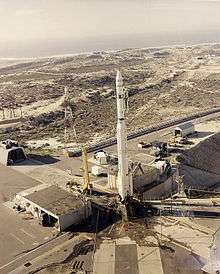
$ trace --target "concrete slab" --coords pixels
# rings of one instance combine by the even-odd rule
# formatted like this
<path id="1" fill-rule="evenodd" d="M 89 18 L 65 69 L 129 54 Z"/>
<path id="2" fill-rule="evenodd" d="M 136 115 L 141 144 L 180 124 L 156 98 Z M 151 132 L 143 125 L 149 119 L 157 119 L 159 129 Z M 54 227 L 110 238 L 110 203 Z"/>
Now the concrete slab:
<path id="1" fill-rule="evenodd" d="M 204 271 L 211 274 L 215 274 L 219 272 L 217 271 L 220 271 L 220 229 L 218 229 L 218 230 L 214 235 L 214 241 L 212 246 L 210 250 L 210 256 L 207 263 L 203 268 Z"/>
<path id="2" fill-rule="evenodd" d="M 132 240 L 128 237 L 118 239 L 114 240 L 104 241 L 97 250 L 94 257 L 94 266 L 93 271 L 94 273 L 119 274 L 139 274 L 138 257 L 138 251 L 136 242 Z M 146 274 L 146 268 L 145 271 Z"/>
<path id="3" fill-rule="evenodd" d="M 157 273 L 158 274 L 164 274 L 162 264 L 161 262 L 160 251 L 158 247 L 149 247 L 147 248 L 143 246 L 138 246 L 138 262 L 139 274 L 144 274 L 148 273 L 149 274 L 153 274 Z"/>
<path id="4" fill-rule="evenodd" d="M 6 264 L 20 254 L 28 250 L 33 248 L 47 240 L 53 236 L 53 231 L 48 228 L 42 228 L 36 221 L 29 219 L 28 221 L 23 214 L 18 214 L 10 209 L 10 201 L 14 196 L 18 192 L 23 191 L 28 188 L 33 187 L 39 184 L 39 182 L 29 177 L 24 174 L 20 173 L 9 167 L 4 166 L 0 164 L 0 216 L 1 220 L 3 220 L 0 224 L 0 268 L 0 273 L 2 265 Z"/>
<path id="5" fill-rule="evenodd" d="M 115 274 L 118 273 L 134 274 L 138 274 L 138 261 L 137 248 L 137 244 L 132 241 L 131 242 L 125 243 L 116 243 L 115 250 L 115 258 L 116 256 L 115 263 Z"/>
<path id="6" fill-rule="evenodd" d="M 11 199 L 16 193 L 39 184 L 39 182 L 21 173 L 17 172 L 13 169 L 9 167 L 4 166 L 0 164 L 0 202 L 5 202 Z"/>
<path id="7" fill-rule="evenodd" d="M 147 273 L 150 274 L 156 274 L 154 273 L 160 274 L 164 274 L 163 269 L 162 263 L 161 261 L 160 250 L 158 246 L 158 242 L 155 237 L 149 236 L 144 239 L 148 242 L 154 246 L 150 247 L 152 246 L 137 246 L 138 256 L 138 264 L 139 274 L 145 274 L 147 269 Z"/>
<path id="8" fill-rule="evenodd" d="M 115 274 L 115 242 L 111 242 L 105 241 L 107 242 L 103 242 L 97 250 L 94 256 L 94 263 L 93 272 L 96 273 Z"/>
<path id="9" fill-rule="evenodd" d="M 179 217 L 175 218 L 171 218 L 178 220 L 178 224 L 172 222 L 174 221 L 172 220 L 162 218 L 158 218 L 158 224 L 154 228 L 156 232 L 160 235 L 162 231 L 162 239 L 166 240 L 171 238 L 173 242 L 178 244 L 190 250 L 196 254 L 205 262 L 209 256 L 210 248 L 212 241 L 213 233 L 205 229 L 205 226 L 202 230 L 201 226 L 194 225 L 189 219 L 185 224 L 184 220 L 189 218 Z M 180 222 L 182 218 L 183 222 Z"/>
<path id="10" fill-rule="evenodd" d="M 16 170 L 16 171 L 24 174 L 42 183 L 50 185 L 57 185 L 63 188 L 66 188 L 66 184 L 71 180 L 73 179 L 73 177 L 67 173 L 68 172 L 54 167 L 52 167 L 48 164 L 44 164 L 40 162 L 33 160 L 28 160 L 19 165 L 13 166 L 12 165 L 12 169 Z"/>
<path id="11" fill-rule="evenodd" d="M 0 243 L 1 241 L 0 250 L 0 272 L 1 274 L 1 269 L 4 265 L 13 260 L 18 256 L 24 253 L 28 250 L 30 250 L 36 247 L 49 239 L 54 238 L 53 231 L 49 228 L 42 228 L 38 223 L 31 219 L 27 220 L 24 215 L 16 213 L 10 209 L 1 205 L 0 208 L 0 218 L 5 222 L 0 222 Z"/>

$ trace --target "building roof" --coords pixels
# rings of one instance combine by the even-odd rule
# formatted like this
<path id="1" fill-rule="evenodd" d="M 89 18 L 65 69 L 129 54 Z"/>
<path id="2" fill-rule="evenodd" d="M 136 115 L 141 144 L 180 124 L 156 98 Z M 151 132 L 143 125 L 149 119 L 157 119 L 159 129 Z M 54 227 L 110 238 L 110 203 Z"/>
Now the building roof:
<path id="1" fill-rule="evenodd" d="M 183 130 L 194 127 L 194 124 L 191 122 L 185 122 L 187 123 L 180 124 L 175 127 L 174 130 L 176 129 L 180 130 L 178 129 Z"/>
<path id="2" fill-rule="evenodd" d="M 40 190 L 25 196 L 26 199 L 44 209 L 56 215 L 64 215 L 74 211 L 78 208 L 83 207 L 84 203 L 83 199 L 79 196 L 68 192 L 56 186 L 50 186 L 48 187 Z"/>

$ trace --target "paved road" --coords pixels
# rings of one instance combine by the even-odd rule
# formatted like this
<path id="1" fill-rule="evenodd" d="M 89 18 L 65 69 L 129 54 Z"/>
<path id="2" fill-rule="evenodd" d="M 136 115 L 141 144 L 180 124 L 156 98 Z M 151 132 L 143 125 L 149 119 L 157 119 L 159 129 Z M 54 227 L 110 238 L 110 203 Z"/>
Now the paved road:
<path id="1" fill-rule="evenodd" d="M 31 262 L 31 266 L 35 267 L 36 268 L 40 266 L 42 266 L 41 262 L 47 254 L 48 254 L 50 258 L 50 251 L 51 251 L 55 248 L 57 249 L 60 244 L 62 248 L 63 247 L 63 243 L 69 240 L 70 236 L 71 235 L 67 233 L 60 236 L 47 241 L 47 242 L 42 245 L 40 245 L 26 253 L 21 254 L 19 255 L 9 262 L 5 264 L 0 267 L 0 273 L 3 274 L 13 273 L 20 274 L 26 273 L 27 272 L 23 269 L 27 269 L 29 273 L 31 267 L 28 268 L 24 265 Z M 54 259 L 57 259 L 56 255 Z"/>
<path id="2" fill-rule="evenodd" d="M 40 183 L 36 181 L 29 177 L 15 171 L 12 168 L 4 166 L 0 164 L 0 203 L 10 200 L 16 193 L 24 190 L 31 187 L 35 186 Z"/>
<path id="3" fill-rule="evenodd" d="M 0 273 L 2 273 L 1 267 L 5 264 L 14 259 L 21 254 L 26 251 L 31 249 L 53 237 L 52 229 L 48 228 L 43 228 L 38 224 L 36 220 L 25 220 L 25 215 L 19 214 L 12 210 L 11 208 L 7 207 L 7 202 L 13 197 L 15 193 L 34 186 L 40 183 L 29 177 L 15 171 L 11 168 L 0 165 L 0 216 L 1 220 L 0 225 Z"/>
<path id="4" fill-rule="evenodd" d="M 133 156 L 138 153 L 143 153 L 143 151 L 142 150 L 138 150 L 137 146 L 138 142 L 143 140 L 147 142 L 151 142 L 156 140 L 161 141 L 168 141 L 171 137 L 171 130 L 175 127 L 170 127 L 165 129 L 138 137 L 134 139 L 128 141 L 128 154 L 129 158 Z M 55 167 L 64 170 L 68 170 L 66 169 L 72 170 L 73 175 L 74 174 L 81 174 L 82 176 L 82 171 L 79 170 L 82 166 L 82 161 L 81 157 L 75 157 L 69 158 L 65 156 L 60 156 L 58 161 L 51 165 Z M 197 124 L 205 121 L 209 119 L 213 119 L 218 118 L 220 117 L 219 113 L 215 114 L 209 115 L 208 116 L 192 120 L 196 124 Z M 117 154 L 117 148 L 116 144 L 111 146 L 104 149 L 107 152 L 111 154 Z M 93 156 L 93 152 L 87 154 L 89 159 Z M 149 157 L 149 163 L 153 159 Z M 91 163 L 90 163 L 89 164 L 90 169 L 92 165 Z"/>
<path id="5" fill-rule="evenodd" d="M 91 245 L 93 248 L 93 242 L 89 243 L 86 245 L 80 244 L 83 242 L 87 242 L 88 238 L 86 234 L 82 233 L 77 236 L 73 236 L 67 233 L 53 240 L 24 256 L 22 257 L 11 265 L 5 267 L 4 271 L 11 271 L 7 273 L 14 274 L 25 274 L 41 269 L 47 269 L 48 273 L 52 271 L 55 273 L 61 273 L 63 268 L 70 273 L 79 268 L 75 267 L 77 263 L 79 264 L 83 263 L 83 269 L 85 269 L 90 273 L 92 270 L 92 265 L 93 251 L 87 246 Z M 60 263 L 55 272 L 54 264 Z M 9 270 L 16 265 L 19 266 L 13 271 Z M 77 255 L 74 254 L 77 249 Z M 26 263 L 29 262 L 28 266 Z"/>
<path id="6" fill-rule="evenodd" d="M 0 212 L 1 220 L 4 220 L 4 222 L 0 222 L 0 244 L 1 242 L 0 249 L 0 274 L 1 272 L 1 266 L 8 263 L 9 261 L 13 260 L 18 256 L 27 251 L 34 248 L 43 242 L 47 241 L 53 237 L 52 230 L 48 228 L 43 228 L 34 220 L 26 220 L 22 218 L 23 216 L 16 213 L 10 209 L 2 205 L 0 207 Z"/>

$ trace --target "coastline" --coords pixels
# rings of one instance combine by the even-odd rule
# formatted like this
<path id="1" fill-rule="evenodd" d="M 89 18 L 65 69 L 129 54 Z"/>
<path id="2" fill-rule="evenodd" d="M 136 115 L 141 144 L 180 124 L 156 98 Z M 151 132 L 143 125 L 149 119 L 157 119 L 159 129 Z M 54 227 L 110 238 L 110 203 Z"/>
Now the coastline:
<path id="1" fill-rule="evenodd" d="M 30 57 L 0 57 L 0 61 L 32 61 L 48 59 L 53 58 L 61 58 L 78 56 L 85 55 L 90 55 L 95 54 L 99 52 L 108 53 L 114 53 L 126 51 L 139 50 L 144 50 L 159 49 L 157 50 L 166 49 L 172 49 L 180 47 L 184 47 L 185 48 L 190 47 L 203 46 L 207 46 L 220 45 L 220 41 L 218 42 L 208 42 L 210 43 L 204 42 L 205 43 L 179 44 L 161 46 L 141 47 L 140 48 L 136 47 L 131 47 L 122 49 L 104 50 L 79 52 L 75 53 L 59 54 L 46 56 Z"/>

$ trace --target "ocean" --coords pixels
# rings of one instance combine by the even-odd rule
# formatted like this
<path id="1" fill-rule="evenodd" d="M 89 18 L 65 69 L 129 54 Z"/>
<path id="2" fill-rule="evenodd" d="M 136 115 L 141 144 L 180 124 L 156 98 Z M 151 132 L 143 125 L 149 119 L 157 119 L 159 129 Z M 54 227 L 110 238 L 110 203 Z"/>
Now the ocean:
<path id="1" fill-rule="evenodd" d="M 11 29 L 8 29 L 8 33 L 13 37 L 13 25 L 20 24 L 19 32 L 15 33 L 16 38 L 13 42 L 0 38 L 0 58 L 7 57 L 13 58 L 20 57 L 39 57 L 87 52 L 133 48 L 160 47 L 164 46 L 187 45 L 206 43 L 220 43 L 220 0 L 108 0 L 74 0 L 72 1 L 62 1 L 63 4 L 58 7 L 54 6 L 55 11 L 51 11 L 52 7 L 48 5 L 48 10 L 44 10 L 33 18 L 25 17 L 24 10 L 22 14 L 23 26 L 16 16 L 12 24 Z M 34 24 L 37 19 L 38 24 L 36 34 L 32 29 L 37 28 Z M 25 20 L 29 20 L 29 24 L 25 24 Z M 7 24 L 1 27 L 7 29 Z"/>

